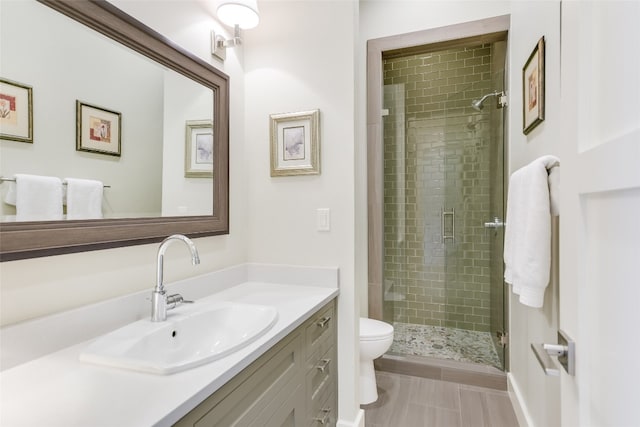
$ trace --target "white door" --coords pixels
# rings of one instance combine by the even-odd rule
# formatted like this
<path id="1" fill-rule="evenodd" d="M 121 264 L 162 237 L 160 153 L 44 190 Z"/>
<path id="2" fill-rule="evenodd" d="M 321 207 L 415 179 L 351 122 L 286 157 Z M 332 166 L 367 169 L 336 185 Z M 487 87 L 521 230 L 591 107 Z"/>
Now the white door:
<path id="1" fill-rule="evenodd" d="M 640 1 L 564 1 L 562 5 L 561 97 L 564 127 L 562 136 L 561 173 L 560 258 L 560 326 L 576 343 L 576 374 L 572 377 L 561 371 L 561 406 L 562 426 L 640 426 L 640 58 Z"/>

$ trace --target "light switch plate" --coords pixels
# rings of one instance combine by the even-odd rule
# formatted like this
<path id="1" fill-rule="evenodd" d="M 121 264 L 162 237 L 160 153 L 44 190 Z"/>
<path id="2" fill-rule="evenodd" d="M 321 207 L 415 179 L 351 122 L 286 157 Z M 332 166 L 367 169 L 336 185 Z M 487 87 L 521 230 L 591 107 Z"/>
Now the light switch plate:
<path id="1" fill-rule="evenodd" d="M 317 208 L 317 231 L 330 231 L 330 208 Z"/>

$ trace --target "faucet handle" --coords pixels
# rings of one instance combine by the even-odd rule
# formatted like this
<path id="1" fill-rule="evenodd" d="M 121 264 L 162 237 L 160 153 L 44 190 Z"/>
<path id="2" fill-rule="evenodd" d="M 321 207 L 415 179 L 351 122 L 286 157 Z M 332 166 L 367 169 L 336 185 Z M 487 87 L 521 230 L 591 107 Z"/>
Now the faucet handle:
<path id="1" fill-rule="evenodd" d="M 183 303 L 192 303 L 195 301 L 188 300 L 184 300 L 184 298 L 179 294 L 174 294 L 166 297 L 166 304 L 167 310 L 175 308 L 179 305 Z"/>

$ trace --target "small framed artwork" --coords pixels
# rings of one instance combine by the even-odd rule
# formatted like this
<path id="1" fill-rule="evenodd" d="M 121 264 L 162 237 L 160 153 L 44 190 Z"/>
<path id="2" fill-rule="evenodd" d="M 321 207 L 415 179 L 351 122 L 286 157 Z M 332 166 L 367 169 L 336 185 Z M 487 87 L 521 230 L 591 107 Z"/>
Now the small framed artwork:
<path id="1" fill-rule="evenodd" d="M 33 143 L 33 102 L 32 87 L 8 80 L 0 78 L 0 139 L 10 140 L 28 143 Z"/>
<path id="2" fill-rule="evenodd" d="M 91 152 L 121 157 L 121 134 L 122 120 L 121 113 L 76 101 L 76 150 Z"/>
<path id="3" fill-rule="evenodd" d="M 311 175 L 320 174 L 320 149 L 319 110 L 314 110 L 294 113 L 270 114 L 271 126 L 271 148 L 270 152 L 271 160 L 271 177 L 301 175 Z"/>
<path id="4" fill-rule="evenodd" d="M 213 128 L 212 121 L 202 120 L 194 121 L 186 121 L 185 158 L 185 177 L 194 178 L 202 177 L 207 178 L 213 178 L 213 173 L 214 154 L 213 149 Z"/>
<path id="5" fill-rule="evenodd" d="M 523 130 L 524 134 L 528 134 L 539 124 L 544 120 L 545 100 L 545 41 L 543 36 L 538 42 L 523 68 Z"/>

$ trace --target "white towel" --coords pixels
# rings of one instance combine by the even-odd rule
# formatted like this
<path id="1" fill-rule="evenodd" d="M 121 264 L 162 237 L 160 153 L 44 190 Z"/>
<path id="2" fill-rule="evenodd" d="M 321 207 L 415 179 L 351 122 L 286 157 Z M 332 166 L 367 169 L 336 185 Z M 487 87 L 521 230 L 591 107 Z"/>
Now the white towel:
<path id="1" fill-rule="evenodd" d="M 66 178 L 65 181 L 67 184 L 66 196 L 67 212 L 67 219 L 99 219 L 103 217 L 102 211 L 103 185 L 102 181 L 93 180 L 70 178 Z"/>
<path id="2" fill-rule="evenodd" d="M 8 189 L 6 195 L 5 193 L 4 202 L 7 204 L 14 206 L 16 206 L 16 183 L 13 181 L 9 181 L 7 182 L 8 186 Z M 15 181 L 15 176 L 14 179 Z"/>
<path id="3" fill-rule="evenodd" d="M 25 221 L 60 220 L 63 218 L 62 196 L 62 182 L 59 178 L 24 174 L 16 174 L 16 221 Z"/>
<path id="4" fill-rule="evenodd" d="M 504 251 L 505 271 L 504 276 L 506 282 L 513 285 L 513 292 L 518 295 L 521 303 L 536 308 L 542 307 L 545 289 L 549 282 L 551 261 L 551 204 L 549 176 L 548 172 L 551 168 L 555 169 L 554 173 L 559 173 L 559 160 L 553 156 L 545 156 L 535 160 L 512 174 L 509 183 Z M 554 197 L 558 191 L 554 189 Z M 557 205 L 553 208 L 558 211 Z"/>

